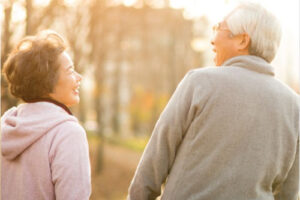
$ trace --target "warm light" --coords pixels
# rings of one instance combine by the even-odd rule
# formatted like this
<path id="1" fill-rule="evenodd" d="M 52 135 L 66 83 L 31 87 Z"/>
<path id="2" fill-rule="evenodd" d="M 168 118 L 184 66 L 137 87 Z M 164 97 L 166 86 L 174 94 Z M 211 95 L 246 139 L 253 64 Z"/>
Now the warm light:
<path id="1" fill-rule="evenodd" d="M 110 6 L 117 6 L 121 4 L 122 4 L 123 0 L 109 0 L 108 2 L 107 0 L 107 5 Z"/>
<path id="2" fill-rule="evenodd" d="M 3 23 L 4 15 L 4 8 L 2 4 L 0 4 L 0 23 Z M 1 25 L 1 27 L 2 27 L 2 26 Z"/>
<path id="3" fill-rule="evenodd" d="M 12 13 L 12 22 L 15 23 L 24 21 L 26 18 L 26 12 L 25 8 L 21 5 L 19 5 L 21 4 L 17 2 L 13 4 Z"/>
<path id="4" fill-rule="evenodd" d="M 81 82 L 81 86 L 82 90 L 87 91 L 90 93 L 92 93 L 93 89 L 94 91 L 95 86 L 95 82 L 93 78 L 93 72 L 91 71 L 86 72 L 83 76 L 83 78 Z"/>
<path id="5" fill-rule="evenodd" d="M 299 1 L 295 0 L 286 2 L 285 1 L 263 0 L 251 0 L 251 2 L 257 2 L 272 12 L 278 18 L 282 25 L 282 41 L 277 54 L 272 64 L 275 66 L 275 70 L 276 76 L 285 81 L 295 82 L 299 82 L 299 78 L 300 72 L 299 67 Z M 170 7 L 174 9 L 184 9 L 183 16 L 186 19 L 196 19 L 205 16 L 211 25 L 220 21 L 232 10 L 236 7 L 239 2 L 248 2 L 248 0 L 174 0 L 170 0 Z M 192 48 L 196 51 L 201 51 L 206 48 L 205 42 L 197 39 L 196 39 L 191 42 Z"/>
<path id="6" fill-rule="evenodd" d="M 41 6 L 45 7 L 49 5 L 51 0 L 33 0 L 34 5 Z M 77 5 L 78 1 L 79 0 L 64 0 L 64 2 L 67 6 L 71 7 L 72 6 Z"/>
<path id="7" fill-rule="evenodd" d="M 34 5 L 41 6 L 45 7 L 49 5 L 50 1 L 51 0 L 34 0 L 33 3 Z"/>
<path id="8" fill-rule="evenodd" d="M 65 4 L 70 7 L 77 5 L 79 2 L 78 0 L 64 0 Z"/>
<path id="9" fill-rule="evenodd" d="M 204 39 L 200 38 L 196 38 L 191 41 L 191 45 L 194 50 L 198 52 L 201 52 L 207 50 L 209 47 L 209 41 L 207 39 L 203 38 Z"/>
<path id="10" fill-rule="evenodd" d="M 205 16 L 213 23 L 215 23 L 222 20 L 222 18 L 236 5 L 233 3 L 227 3 L 227 1 L 214 0 L 206 1 L 205 2 L 200 0 L 193 0 L 189 1 L 183 1 L 185 2 L 184 7 L 185 8 L 184 17 L 188 19 L 197 18 L 204 16 Z M 175 3 L 176 2 L 181 0 L 172 0 L 170 1 Z"/>
<path id="11" fill-rule="evenodd" d="M 137 0 L 124 0 L 123 3 L 125 6 L 133 6 L 136 2 L 137 4 Z"/>
<path id="12" fill-rule="evenodd" d="M 191 0 L 188 4 L 188 1 L 176 0 L 170 0 L 170 7 L 174 9 L 178 9 L 185 8 L 190 4 L 191 4 Z"/>

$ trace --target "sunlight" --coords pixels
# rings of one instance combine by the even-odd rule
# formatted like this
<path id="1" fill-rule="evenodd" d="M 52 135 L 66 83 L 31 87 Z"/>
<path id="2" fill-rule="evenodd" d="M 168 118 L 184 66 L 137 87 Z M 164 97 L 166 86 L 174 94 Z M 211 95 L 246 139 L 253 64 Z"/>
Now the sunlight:
<path id="1" fill-rule="evenodd" d="M 205 16 L 212 22 L 216 22 L 220 20 L 231 10 L 240 2 L 244 2 L 247 0 L 212 0 L 208 1 L 204 0 L 190 0 L 186 1 L 182 0 L 170 0 L 170 7 L 176 9 L 185 8 L 185 14 L 183 15 L 190 19 Z M 299 1 L 295 0 L 293 1 L 289 1 L 288 3 L 280 1 L 266 0 L 252 0 L 252 2 L 257 2 L 264 6 L 277 16 L 282 23 L 288 24 L 294 26 L 298 30 L 294 24 L 295 23 L 288 23 L 291 19 L 298 20 Z"/>
<path id="2" fill-rule="evenodd" d="M 64 0 L 65 4 L 70 7 L 77 5 L 79 2 L 78 0 Z"/>
<path id="3" fill-rule="evenodd" d="M 299 0 L 294 0 L 286 2 L 282 1 L 266 0 L 250 0 L 253 2 L 258 2 L 271 11 L 280 20 L 282 27 L 282 41 L 278 52 L 278 56 L 275 57 L 274 64 L 278 73 L 284 80 L 291 79 L 290 77 L 295 80 L 299 77 Z M 222 18 L 240 2 L 244 2 L 247 0 L 209 0 L 211 1 L 203 0 L 169 0 L 170 9 L 182 9 L 182 14 L 185 19 L 196 20 L 204 16 L 207 18 L 210 26 L 215 23 L 222 20 Z M 23 23 L 26 19 L 26 11 L 24 5 L 23 6 L 24 1 L 16 1 L 13 3 L 12 14 L 12 23 L 16 24 L 19 23 Z M 111 6 L 123 5 L 128 7 L 131 6 L 136 6 L 141 1 L 137 0 L 111 0 L 106 2 Z M 202 51 L 204 47 L 203 41 L 196 39 L 191 42 L 191 46 L 197 51 Z M 33 4 L 38 7 L 45 7 L 50 4 L 51 0 L 32 0 Z M 64 0 L 65 4 L 70 7 L 75 6 L 83 0 Z M 4 19 L 4 12 L 5 4 L 0 4 L 0 17 L 2 24 Z M 153 0 L 148 2 L 155 6 L 159 1 L 161 6 L 165 5 L 163 0 Z"/>
<path id="4" fill-rule="evenodd" d="M 177 6 L 182 5 L 185 9 L 184 13 L 184 17 L 188 19 L 198 18 L 204 16 L 208 18 L 211 23 L 215 23 L 221 20 L 236 4 L 234 3 L 228 3 L 228 1 L 222 0 L 224 1 L 217 0 L 213 0 L 207 1 L 201 0 L 181 1 L 182 3 L 178 3 L 180 2 L 180 0 L 171 0 L 172 5 L 176 7 Z"/>
<path id="5" fill-rule="evenodd" d="M 277 55 L 272 63 L 274 64 L 276 76 L 287 82 L 297 82 L 299 78 L 299 40 L 299 1 L 295 0 L 286 2 L 282 1 L 266 0 L 250 0 L 250 1 L 259 3 L 266 8 L 276 16 L 280 22 L 282 27 L 282 40 Z M 208 1 L 200 0 L 191 0 L 187 1 L 181 0 L 170 0 L 170 6 L 175 9 L 182 8 L 184 9 L 183 16 L 187 19 L 196 19 L 205 16 L 211 25 L 220 21 L 240 2 L 245 2 L 248 0 L 212 0 Z M 204 47 L 203 42 L 196 39 L 191 42 L 191 46 L 197 51 L 201 51 Z"/>
<path id="6" fill-rule="evenodd" d="M 108 2 L 107 0 L 107 5 L 110 6 L 116 6 L 122 4 L 123 1 L 124 3 L 124 0 L 109 0 Z"/>
<path id="7" fill-rule="evenodd" d="M 87 71 L 83 74 L 83 78 L 81 82 L 81 87 L 83 91 L 88 91 L 86 92 L 91 94 L 93 90 L 94 92 L 95 87 L 95 83 L 93 75 L 94 71 L 92 70 L 85 70 Z"/>
<path id="8" fill-rule="evenodd" d="M 210 48 L 209 44 L 206 39 L 200 38 L 196 38 L 191 41 L 191 45 L 194 50 L 198 52 L 202 52 L 209 48 Z"/>
<path id="9" fill-rule="evenodd" d="M 177 9 L 186 8 L 186 6 L 190 4 L 192 1 L 188 1 L 176 0 L 170 0 L 170 7 L 174 9 Z"/>
<path id="10" fill-rule="evenodd" d="M 13 4 L 12 11 L 12 23 L 16 23 L 24 21 L 26 18 L 26 11 L 24 7 L 18 2 L 17 2 Z"/>
<path id="11" fill-rule="evenodd" d="M 39 6 L 45 7 L 49 5 L 50 1 L 51 0 L 33 0 L 33 4 Z"/>
<path id="12" fill-rule="evenodd" d="M 33 4 L 37 6 L 40 6 L 44 7 L 48 6 L 51 1 L 52 0 L 33 0 Z M 64 0 L 64 3 L 68 6 L 70 7 L 75 5 L 80 2 L 77 0 Z"/>
<path id="13" fill-rule="evenodd" d="M 137 0 L 124 0 L 123 3 L 124 5 L 130 7 L 128 6 L 133 6 L 136 2 L 137 4 Z"/>
<path id="14" fill-rule="evenodd" d="M 1 3 L 0 5 L 0 22 L 3 23 L 4 17 L 4 7 Z M 2 25 L 1 26 L 2 28 Z"/>

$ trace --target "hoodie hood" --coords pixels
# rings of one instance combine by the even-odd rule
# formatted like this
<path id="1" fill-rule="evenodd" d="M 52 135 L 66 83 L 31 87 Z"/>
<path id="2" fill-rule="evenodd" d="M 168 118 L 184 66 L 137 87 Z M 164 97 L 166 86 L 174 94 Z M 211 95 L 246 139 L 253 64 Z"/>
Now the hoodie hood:
<path id="1" fill-rule="evenodd" d="M 74 116 L 70 115 L 62 108 L 52 103 L 46 102 L 37 102 L 35 103 L 26 103 L 10 109 L 4 114 L 1 120 L 1 144 L 2 156 L 9 160 L 13 160 L 43 136 L 48 133 L 49 130 L 62 123 L 67 121 L 71 121 L 78 122 Z"/>

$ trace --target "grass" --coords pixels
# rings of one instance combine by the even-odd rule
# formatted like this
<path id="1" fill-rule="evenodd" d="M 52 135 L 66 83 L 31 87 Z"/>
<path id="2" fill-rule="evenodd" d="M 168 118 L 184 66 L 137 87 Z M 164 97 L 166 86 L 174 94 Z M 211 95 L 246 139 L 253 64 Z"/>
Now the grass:
<path id="1" fill-rule="evenodd" d="M 137 152 L 143 152 L 144 149 L 148 141 L 148 138 L 143 139 L 139 138 L 127 138 L 113 137 L 110 137 L 106 138 L 106 141 L 112 144 L 124 147 L 128 149 L 130 149 Z"/>
<path id="2" fill-rule="evenodd" d="M 145 147 L 146 146 L 149 139 L 150 138 L 144 137 L 146 138 L 134 138 L 136 137 L 125 138 L 118 136 L 110 136 L 108 137 L 104 137 L 105 142 L 107 142 L 113 145 L 115 145 L 123 147 L 137 152 L 143 152 Z M 89 131 L 87 131 L 87 135 L 89 143 L 92 144 L 97 144 L 101 140 L 98 136 L 98 135 L 93 132 Z"/>

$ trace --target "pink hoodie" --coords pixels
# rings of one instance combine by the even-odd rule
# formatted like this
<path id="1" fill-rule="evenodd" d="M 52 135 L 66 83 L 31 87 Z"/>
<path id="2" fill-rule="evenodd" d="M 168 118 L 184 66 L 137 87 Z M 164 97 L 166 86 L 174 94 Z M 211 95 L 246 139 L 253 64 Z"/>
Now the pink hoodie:
<path id="1" fill-rule="evenodd" d="M 28 199 L 37 200 L 41 199 L 46 200 L 85 200 L 89 199 L 91 192 L 91 179 L 88 146 L 86 135 L 84 130 L 79 124 L 76 118 L 70 115 L 62 108 L 52 103 L 46 102 L 20 104 L 17 108 L 13 107 L 4 114 L 1 120 L 1 127 L 2 141 L 1 146 L 2 150 L 1 163 L 1 196 L 3 200 L 15 200 Z"/>

